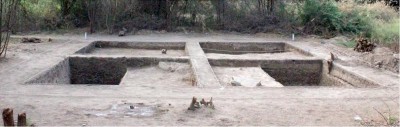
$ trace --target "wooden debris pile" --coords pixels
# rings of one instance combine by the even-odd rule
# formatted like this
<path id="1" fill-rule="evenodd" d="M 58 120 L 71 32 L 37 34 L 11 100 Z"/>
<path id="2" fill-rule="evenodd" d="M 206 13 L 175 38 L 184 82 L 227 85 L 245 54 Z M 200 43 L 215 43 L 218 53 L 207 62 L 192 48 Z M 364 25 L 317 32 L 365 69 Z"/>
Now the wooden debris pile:
<path id="1" fill-rule="evenodd" d="M 189 110 L 195 111 L 195 110 L 200 108 L 203 107 L 214 109 L 215 109 L 215 107 L 212 101 L 212 97 L 209 102 L 205 101 L 204 97 L 200 102 L 198 102 L 196 97 L 193 97 L 190 105 L 188 109 Z"/>
<path id="2" fill-rule="evenodd" d="M 21 43 L 41 43 L 42 42 L 41 39 L 33 37 L 31 38 L 29 38 L 25 37 L 21 39 Z"/>
<path id="3" fill-rule="evenodd" d="M 357 41 L 357 43 L 355 47 L 354 48 L 355 51 L 360 52 L 371 52 L 376 46 L 375 44 L 369 41 L 367 40 L 369 39 L 363 38 L 359 38 Z"/>

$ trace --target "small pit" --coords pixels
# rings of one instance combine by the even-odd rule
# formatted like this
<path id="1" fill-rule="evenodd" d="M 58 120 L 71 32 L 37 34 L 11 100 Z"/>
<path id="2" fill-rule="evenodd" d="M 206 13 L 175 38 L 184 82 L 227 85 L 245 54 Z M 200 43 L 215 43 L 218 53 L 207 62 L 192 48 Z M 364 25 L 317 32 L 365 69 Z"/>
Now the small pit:
<path id="1" fill-rule="evenodd" d="M 61 62 L 45 72 L 40 74 L 32 79 L 27 83 L 44 84 L 91 84 L 96 85 L 94 84 L 101 85 L 119 85 L 119 84 L 127 71 L 125 62 L 120 59 L 115 59 L 109 58 L 107 59 L 93 58 L 70 57 L 62 61 Z"/>
<path id="2" fill-rule="evenodd" d="M 254 87 L 258 86 L 269 87 L 300 86 L 351 86 L 351 85 L 338 78 L 337 78 L 326 73 L 326 64 L 323 64 L 323 60 L 317 60 L 319 59 L 311 60 L 231 60 L 227 59 L 223 60 L 210 59 L 209 61 L 213 68 L 214 72 L 220 81 L 221 84 L 225 86 L 237 86 L 233 82 L 239 81 L 243 84 L 240 86 L 247 86 Z M 250 84 L 250 85 L 242 85 L 244 84 Z M 260 85 L 256 84 L 260 83 Z"/>
<path id="3" fill-rule="evenodd" d="M 70 83 L 73 84 L 96 84 L 115 85 L 119 85 L 119 84 L 127 71 L 127 69 L 126 65 L 123 60 L 119 59 L 109 59 L 83 58 L 85 59 L 79 58 L 70 58 L 69 61 L 70 67 Z"/>
<path id="4" fill-rule="evenodd" d="M 76 52 L 76 54 L 95 55 L 110 55 L 131 56 L 187 56 L 186 52 L 185 51 L 185 47 L 186 43 L 184 42 L 123 42 L 101 41 L 96 41 Z M 162 49 L 166 49 L 166 54 L 162 53 Z"/>
<path id="5" fill-rule="evenodd" d="M 276 80 L 285 86 L 311 86 L 320 85 L 321 80 L 322 76 L 323 66 L 322 60 L 285 60 L 287 61 L 281 60 L 283 61 L 267 61 L 263 63 L 262 62 L 261 68 L 268 74 Z"/>
<path id="6" fill-rule="evenodd" d="M 193 86 L 192 82 L 194 81 L 192 74 L 193 74 L 187 59 L 173 58 L 160 58 L 144 57 L 138 58 L 114 57 L 69 57 L 48 70 L 34 77 L 27 82 L 27 84 L 48 84 L 93 85 L 113 85 L 136 86 L 146 86 L 150 87 L 163 86 L 175 86 L 179 87 L 186 86 Z"/>

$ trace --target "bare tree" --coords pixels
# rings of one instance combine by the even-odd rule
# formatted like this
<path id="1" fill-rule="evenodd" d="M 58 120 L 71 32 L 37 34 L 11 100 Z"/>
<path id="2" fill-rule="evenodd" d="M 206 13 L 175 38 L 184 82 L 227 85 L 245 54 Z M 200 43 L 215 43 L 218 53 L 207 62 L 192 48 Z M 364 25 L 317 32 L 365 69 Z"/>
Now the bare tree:
<path id="1" fill-rule="evenodd" d="M 98 3 L 99 2 L 92 0 L 88 0 L 90 1 L 85 1 L 85 2 L 87 9 L 88 16 L 89 22 L 89 28 L 88 32 L 91 34 L 95 32 L 94 30 L 94 26 L 96 21 L 96 9 L 98 6 L 97 2 Z"/>
<path id="2" fill-rule="evenodd" d="M 267 7 L 269 11 L 270 14 L 273 14 L 274 12 L 275 0 L 268 0 Z"/>
<path id="3" fill-rule="evenodd" d="M 18 0 L 0 0 L 0 56 L 2 56 L 6 57 L 6 54 L 10 36 L 11 32 L 11 26 L 14 16 L 15 18 L 15 13 L 16 7 Z"/>
<path id="4" fill-rule="evenodd" d="M 258 10 L 260 14 L 260 15 L 264 15 L 266 11 L 266 1 L 264 0 L 258 0 Z"/>
<path id="5" fill-rule="evenodd" d="M 218 27 L 223 28 L 224 26 L 223 22 L 224 18 L 225 9 L 226 5 L 226 1 L 224 0 L 211 0 L 211 1 L 216 9 L 216 14 L 217 16 L 216 21 L 218 25 Z"/>

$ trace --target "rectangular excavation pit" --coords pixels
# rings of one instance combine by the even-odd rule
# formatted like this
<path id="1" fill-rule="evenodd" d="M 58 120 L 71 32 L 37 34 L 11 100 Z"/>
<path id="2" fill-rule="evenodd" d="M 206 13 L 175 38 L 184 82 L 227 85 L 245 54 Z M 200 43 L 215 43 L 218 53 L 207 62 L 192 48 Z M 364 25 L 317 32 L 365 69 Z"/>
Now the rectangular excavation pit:
<path id="1" fill-rule="evenodd" d="M 58 64 L 46 71 L 34 77 L 27 82 L 27 84 L 54 84 L 87 85 L 112 85 L 149 86 L 153 87 L 156 85 L 184 85 L 191 86 L 193 81 L 194 81 L 188 60 L 179 58 L 163 58 L 141 57 L 136 58 L 116 57 L 69 57 L 62 61 Z"/>
<path id="2" fill-rule="evenodd" d="M 69 57 L 59 63 L 45 72 L 40 74 L 26 83 L 31 84 L 77 84 L 112 85 L 118 85 L 123 77 L 127 71 L 125 61 L 121 59 L 109 58 L 105 59 L 93 58 Z"/>
<path id="3" fill-rule="evenodd" d="M 185 47 L 186 43 L 184 42 L 125 42 L 105 41 L 97 41 L 93 42 L 87 46 L 77 51 L 76 54 L 97 55 L 113 55 L 134 56 L 187 56 L 186 52 L 185 51 Z M 166 54 L 163 54 L 161 50 L 166 49 Z"/>
<path id="4" fill-rule="evenodd" d="M 210 64 L 212 65 L 215 73 L 218 78 L 223 85 L 232 86 L 232 81 L 237 81 L 233 79 L 236 77 L 240 77 L 240 80 L 251 80 L 256 83 L 261 81 L 261 86 L 270 87 L 295 86 L 353 86 L 340 79 L 334 77 L 326 73 L 326 66 L 323 62 L 323 60 L 315 59 L 303 60 L 299 59 L 295 60 L 243 60 L 221 59 L 209 59 Z M 250 86 L 255 86 L 254 83 Z"/>
<path id="5" fill-rule="evenodd" d="M 250 58 L 304 58 L 312 56 L 310 53 L 301 50 L 295 47 L 284 42 L 200 42 L 200 45 L 206 54 L 208 58 L 225 58 L 236 59 L 241 58 L 239 59 Z"/>

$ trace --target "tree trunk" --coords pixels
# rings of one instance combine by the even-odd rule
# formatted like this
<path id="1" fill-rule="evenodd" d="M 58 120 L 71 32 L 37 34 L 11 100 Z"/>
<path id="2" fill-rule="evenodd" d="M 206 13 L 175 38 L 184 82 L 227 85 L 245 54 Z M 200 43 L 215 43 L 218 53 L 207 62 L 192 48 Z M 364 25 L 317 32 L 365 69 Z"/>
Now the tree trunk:
<path id="1" fill-rule="evenodd" d="M 264 0 L 258 0 L 258 7 L 259 13 L 260 15 L 264 15 L 266 10 L 266 1 Z"/>
<path id="2" fill-rule="evenodd" d="M 8 46 L 11 30 L 12 24 L 13 26 L 12 22 L 15 16 L 15 12 L 17 0 L 0 0 L 0 55 L 1 57 L 4 53 L 4 57 L 6 57 L 6 54 Z M 3 15 L 6 18 L 4 19 L 3 20 Z M 3 35 L 4 34 L 6 35 Z"/>
<path id="3" fill-rule="evenodd" d="M 223 28 L 224 26 L 223 20 L 224 18 L 225 4 L 225 0 L 213 0 L 215 8 L 216 8 L 216 14 L 217 16 L 216 21 L 219 28 Z"/>
<path id="4" fill-rule="evenodd" d="M 97 1 L 85 1 L 87 9 L 88 16 L 89 22 L 89 28 L 88 32 L 91 34 L 95 32 L 94 28 L 96 16 Z"/>
<path id="5" fill-rule="evenodd" d="M 269 14 L 272 14 L 270 15 L 274 14 L 274 8 L 275 4 L 274 6 L 275 0 L 268 0 L 268 6 L 267 4 L 268 8 Z"/>
<path id="6" fill-rule="evenodd" d="M 172 19 L 171 15 L 172 17 L 171 13 L 172 1 L 170 0 L 166 0 L 166 7 L 165 11 L 166 19 L 166 30 L 169 31 L 171 30 L 171 20 Z"/>

